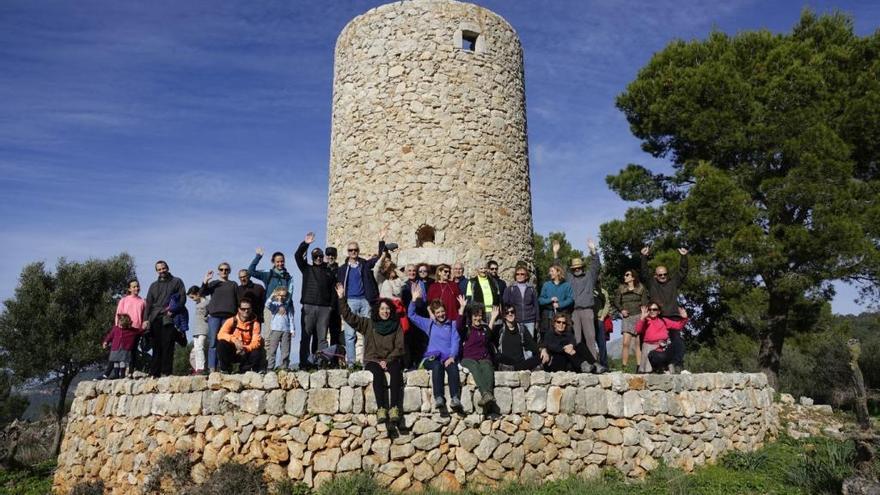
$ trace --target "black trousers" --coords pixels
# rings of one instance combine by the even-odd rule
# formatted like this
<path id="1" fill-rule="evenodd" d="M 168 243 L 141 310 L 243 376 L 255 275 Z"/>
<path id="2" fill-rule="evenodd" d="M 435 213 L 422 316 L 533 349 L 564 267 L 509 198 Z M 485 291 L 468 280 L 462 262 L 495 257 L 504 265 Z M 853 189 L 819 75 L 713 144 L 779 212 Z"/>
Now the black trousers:
<path id="1" fill-rule="evenodd" d="M 151 325 L 152 345 L 151 375 L 155 377 L 171 375 L 173 370 L 173 362 L 175 347 L 175 342 L 178 331 L 172 324 L 165 325 L 161 324 L 160 318 L 155 326 Z"/>
<path id="2" fill-rule="evenodd" d="M 410 322 L 410 329 L 404 334 L 404 342 L 406 353 L 405 362 L 406 368 L 413 368 L 418 367 L 422 360 L 427 349 L 428 343 L 428 336 L 423 332 L 416 328 L 414 324 Z"/>
<path id="3" fill-rule="evenodd" d="M 549 363 L 545 366 L 545 370 L 550 372 L 565 371 L 570 371 L 581 372 L 581 366 L 586 360 L 586 359 L 583 353 L 575 347 L 576 352 L 573 356 L 563 352 L 558 353 L 549 351 L 550 359 Z"/>
<path id="4" fill-rule="evenodd" d="M 369 361 L 366 362 L 365 369 L 371 372 L 373 377 L 372 384 L 373 389 L 376 400 L 377 407 L 382 408 L 397 407 L 401 414 L 403 413 L 403 383 L 402 362 L 398 359 L 386 362 L 387 370 L 390 376 L 390 388 L 386 380 L 385 373 L 377 362 Z M 390 393 L 390 407 L 389 404 L 389 391 Z"/>
<path id="5" fill-rule="evenodd" d="M 681 330 L 670 330 L 668 332 L 670 340 L 672 355 L 672 363 L 678 367 L 683 367 L 684 363 L 685 347 L 684 341 L 681 334 Z"/>
<path id="6" fill-rule="evenodd" d="M 541 364 L 540 356 L 533 356 L 527 359 L 516 360 L 506 357 L 500 353 L 496 356 L 500 364 L 505 365 L 512 366 L 515 371 L 533 370 Z"/>
<path id="7" fill-rule="evenodd" d="M 342 328 L 341 317 L 337 305 L 334 305 L 331 310 L 329 321 L 329 325 L 330 345 L 337 345 L 344 344 L 342 337 Z"/>
<path id="8" fill-rule="evenodd" d="M 239 354 L 236 351 L 236 347 L 233 343 L 222 340 L 217 340 L 217 353 L 220 370 L 227 373 L 232 372 L 232 366 L 235 362 L 239 364 L 239 372 L 243 373 L 247 371 L 261 371 L 266 363 L 265 352 L 262 347 L 256 349 L 252 351 Z"/>

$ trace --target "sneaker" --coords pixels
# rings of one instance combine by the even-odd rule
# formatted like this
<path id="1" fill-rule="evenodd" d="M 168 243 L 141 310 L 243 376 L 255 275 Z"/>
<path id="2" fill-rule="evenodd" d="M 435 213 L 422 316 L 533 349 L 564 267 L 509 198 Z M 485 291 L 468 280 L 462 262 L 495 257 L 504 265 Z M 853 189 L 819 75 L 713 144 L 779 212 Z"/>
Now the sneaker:
<path id="1" fill-rule="evenodd" d="M 483 394 L 477 404 L 481 407 L 485 407 L 489 405 L 495 401 L 494 395 L 490 392 L 486 392 L 488 393 Z"/>
<path id="2" fill-rule="evenodd" d="M 434 400 L 434 408 L 439 409 L 445 407 L 445 399 L 442 397 L 435 397 Z"/>
<path id="3" fill-rule="evenodd" d="M 608 372 L 608 368 L 600 364 L 596 364 L 594 367 L 594 373 L 599 374 L 607 373 Z"/>
<path id="4" fill-rule="evenodd" d="M 581 371 L 584 373 L 593 373 L 595 370 L 595 366 L 587 362 L 583 362 L 581 365 Z"/>
<path id="5" fill-rule="evenodd" d="M 392 407 L 389 411 L 388 415 L 388 419 L 390 423 L 398 424 L 402 422 L 402 417 L 400 411 L 397 407 Z"/>
<path id="6" fill-rule="evenodd" d="M 388 410 L 384 408 L 378 408 L 376 413 L 376 417 L 378 422 L 386 422 L 388 419 Z"/>
<path id="7" fill-rule="evenodd" d="M 452 410 L 458 413 L 463 413 L 463 407 L 461 402 L 459 398 L 452 397 L 450 401 L 450 406 Z"/>

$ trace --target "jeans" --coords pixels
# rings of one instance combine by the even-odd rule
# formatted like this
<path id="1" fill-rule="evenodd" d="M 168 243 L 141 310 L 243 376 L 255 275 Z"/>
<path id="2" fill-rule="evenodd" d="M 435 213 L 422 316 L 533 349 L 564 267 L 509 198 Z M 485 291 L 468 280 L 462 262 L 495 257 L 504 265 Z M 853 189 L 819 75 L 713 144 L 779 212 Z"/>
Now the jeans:
<path id="1" fill-rule="evenodd" d="M 208 326 L 207 343 L 207 356 L 208 368 L 215 372 L 218 368 L 218 362 L 216 349 L 217 343 L 217 336 L 222 325 L 228 317 L 214 316 L 209 315 L 207 322 Z"/>
<path id="2" fill-rule="evenodd" d="M 343 321 L 344 329 L 344 335 L 346 354 L 346 362 L 350 365 L 355 363 L 357 336 L 355 329 Z M 350 310 L 356 315 L 366 317 L 370 317 L 370 306 L 367 299 L 357 298 L 347 300 Z"/>
<path id="3" fill-rule="evenodd" d="M 365 369 L 373 374 L 372 385 L 378 409 L 379 408 L 389 409 L 389 407 L 397 407 L 399 412 L 403 414 L 403 381 L 402 364 L 399 359 L 395 359 L 386 362 L 387 371 L 390 376 L 390 388 L 386 379 L 385 372 L 376 362 L 370 361 L 366 363 Z M 389 402 L 389 391 L 390 393 L 390 405 Z"/>
<path id="4" fill-rule="evenodd" d="M 450 396 L 455 399 L 460 399 L 460 392 L 461 388 L 459 372 L 457 365 L 454 361 L 450 366 L 444 366 L 440 359 L 435 358 L 424 361 L 425 368 L 431 371 L 432 388 L 435 399 L 442 399 L 445 397 L 444 388 L 444 369 L 448 377 Z"/>
<path id="5" fill-rule="evenodd" d="M 327 347 L 327 331 L 330 323 L 331 309 L 329 306 L 320 306 L 308 304 L 302 304 L 301 323 L 302 331 L 300 337 L 300 347 L 299 352 L 300 366 L 307 366 L 309 362 L 309 357 L 319 349 L 323 349 Z"/>

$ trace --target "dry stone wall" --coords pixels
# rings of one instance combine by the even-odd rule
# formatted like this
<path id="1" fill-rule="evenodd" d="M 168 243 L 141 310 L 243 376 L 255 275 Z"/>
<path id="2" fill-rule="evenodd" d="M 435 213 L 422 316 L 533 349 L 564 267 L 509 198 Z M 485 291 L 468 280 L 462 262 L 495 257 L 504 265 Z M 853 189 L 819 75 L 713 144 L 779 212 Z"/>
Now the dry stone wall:
<path id="1" fill-rule="evenodd" d="M 490 485 L 506 480 L 546 480 L 574 475 L 595 476 L 605 467 L 615 467 L 630 477 L 641 477 L 661 461 L 690 470 L 730 450 L 752 451 L 777 434 L 778 418 L 764 374 L 630 375 L 618 373 L 599 375 L 534 372 L 496 372 L 496 396 L 502 415 L 491 419 L 473 411 L 479 395 L 469 375 L 463 390 L 464 415 L 442 417 L 431 410 L 430 374 L 423 370 L 406 373 L 404 410 L 409 432 L 394 438 L 374 419 L 375 404 L 369 372 L 328 371 L 182 377 L 79 383 L 71 410 L 55 477 L 56 491 L 64 493 L 77 482 L 101 479 L 113 493 L 137 493 L 162 455 L 185 451 L 196 461 L 191 474 L 198 481 L 227 460 L 261 465 L 270 479 L 296 479 L 314 486 L 341 474 L 370 469 L 381 483 L 398 490 L 416 490 L 429 485 L 451 490 L 468 485 Z"/>
<path id="2" fill-rule="evenodd" d="M 522 47 L 514 30 L 502 17 L 475 5 L 448 0 L 411 0 L 379 6 L 352 20 L 341 33 L 336 43 L 329 188 L 328 241 L 339 247 L 352 240 L 360 242 L 362 251 L 372 252 L 382 225 L 390 221 L 389 241 L 398 242 L 403 249 L 416 247 L 416 231 L 423 223 L 435 228 L 435 245 L 455 250 L 457 259 L 471 265 L 493 258 L 499 261 L 506 277 L 511 278 L 515 261 L 533 262 L 531 200 L 528 158 Z M 474 51 L 463 48 L 462 36 L 477 35 Z"/>

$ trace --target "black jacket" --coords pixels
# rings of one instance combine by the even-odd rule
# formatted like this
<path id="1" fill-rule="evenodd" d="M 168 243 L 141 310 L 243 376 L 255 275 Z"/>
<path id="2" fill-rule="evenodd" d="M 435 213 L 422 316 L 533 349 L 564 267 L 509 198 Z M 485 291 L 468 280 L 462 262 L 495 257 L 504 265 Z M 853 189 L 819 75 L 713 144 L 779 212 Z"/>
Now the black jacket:
<path id="1" fill-rule="evenodd" d="M 688 269 L 688 257 L 685 255 L 681 257 L 678 271 L 674 273 L 668 268 L 668 272 L 667 282 L 660 284 L 649 270 L 648 261 L 646 256 L 641 256 L 641 266 L 642 276 L 648 289 L 649 297 L 649 301 L 658 302 L 661 307 L 661 316 L 678 318 L 678 298 L 680 286 L 687 277 Z"/>
<path id="2" fill-rule="evenodd" d="M 521 323 L 517 322 L 515 327 L 515 331 L 512 332 L 507 329 L 506 323 L 502 321 L 501 323 L 496 325 L 492 335 L 498 354 L 511 361 L 516 362 L 525 359 L 524 351 L 529 351 L 536 355 L 539 351 L 537 345 L 529 332 Z"/>
<path id="3" fill-rule="evenodd" d="M 258 322 L 264 323 L 264 310 L 266 297 L 265 294 L 265 287 L 255 283 L 252 280 L 246 285 L 238 285 L 236 289 L 239 302 L 246 297 L 251 300 L 254 309 L 254 313 Z"/>
<path id="4" fill-rule="evenodd" d="M 238 286 L 232 281 L 214 280 L 203 284 L 200 291 L 203 296 L 211 296 L 207 309 L 209 315 L 217 317 L 231 317 L 236 314 L 238 305 Z"/>
<path id="5" fill-rule="evenodd" d="M 294 255 L 295 261 L 303 276 L 302 283 L 301 304 L 307 304 L 319 306 L 333 306 L 335 294 L 335 285 L 336 281 L 334 275 L 326 265 L 309 265 L 306 259 L 306 252 L 309 246 L 306 242 L 301 242 Z"/>
<path id="6" fill-rule="evenodd" d="M 172 294 L 179 294 L 179 301 L 186 302 L 186 290 L 181 279 L 170 275 L 167 280 L 156 280 L 150 286 L 145 301 L 147 314 L 146 321 L 150 322 L 151 326 L 164 324 L 160 321 L 157 321 L 159 316 L 163 315 L 166 307 Z M 185 304 L 180 306 L 185 308 Z"/>
<path id="7" fill-rule="evenodd" d="M 470 279 L 469 284 L 472 289 L 472 296 L 471 300 L 475 302 L 482 303 L 486 302 L 483 294 L 482 287 L 477 276 Z M 495 305 L 501 305 L 501 295 L 495 278 L 491 276 L 487 276 L 491 290 L 493 303 Z M 466 292 L 463 296 L 467 297 Z"/>
<path id="8" fill-rule="evenodd" d="M 561 335 L 551 329 L 544 333 L 542 341 L 540 345 L 541 348 L 546 348 L 549 353 L 564 353 L 563 348 L 567 345 L 571 344 L 573 346 L 576 344 L 573 333 L 569 330 L 567 330 Z"/>

